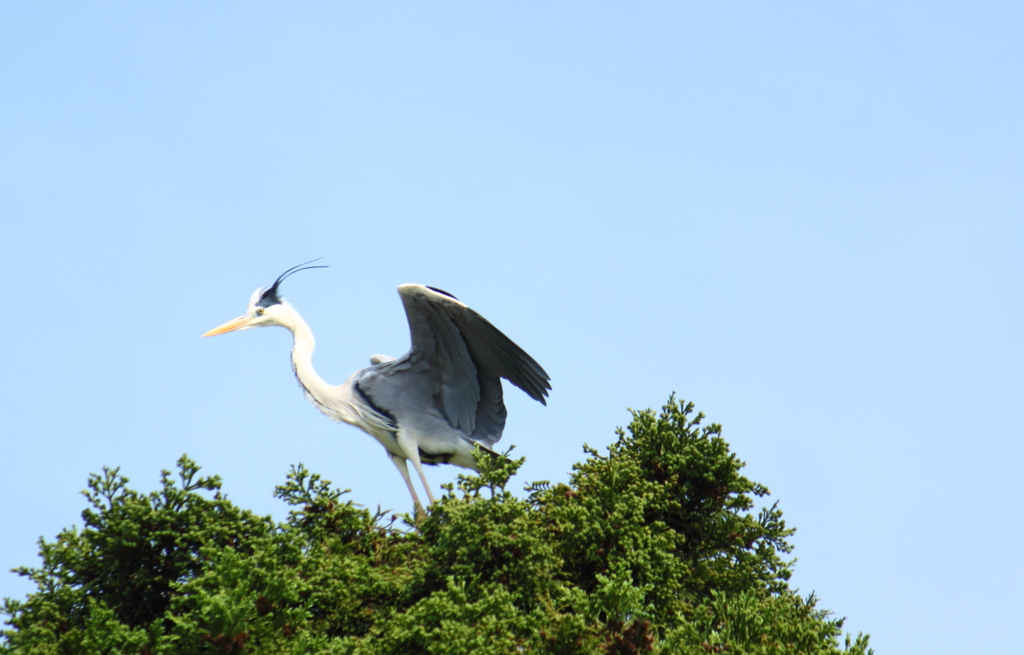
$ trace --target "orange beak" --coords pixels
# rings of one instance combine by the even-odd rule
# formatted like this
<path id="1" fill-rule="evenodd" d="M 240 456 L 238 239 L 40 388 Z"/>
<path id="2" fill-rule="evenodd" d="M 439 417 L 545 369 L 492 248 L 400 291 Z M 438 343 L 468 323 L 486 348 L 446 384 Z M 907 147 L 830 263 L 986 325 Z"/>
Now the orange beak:
<path id="1" fill-rule="evenodd" d="M 246 326 L 251 320 L 249 316 L 241 316 L 213 329 L 202 335 L 204 337 L 214 336 L 237 330 Z"/>

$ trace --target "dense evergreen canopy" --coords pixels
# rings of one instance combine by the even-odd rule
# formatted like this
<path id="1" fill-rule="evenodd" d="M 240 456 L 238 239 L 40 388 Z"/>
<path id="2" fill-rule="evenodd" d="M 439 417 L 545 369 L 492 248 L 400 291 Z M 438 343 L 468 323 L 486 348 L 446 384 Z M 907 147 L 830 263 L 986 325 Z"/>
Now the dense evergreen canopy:
<path id="1" fill-rule="evenodd" d="M 633 421 L 604 455 L 590 448 L 567 484 L 534 483 L 520 499 L 505 488 L 523 460 L 480 458 L 481 474 L 460 477 L 413 531 L 395 523 L 398 517 L 372 513 L 343 500 L 343 493 L 300 465 L 274 493 L 292 507 L 284 524 L 238 508 L 221 495 L 219 477 L 200 477 L 199 467 L 185 456 L 178 461 L 178 482 L 165 470 L 161 489 L 147 495 L 131 490 L 116 468 L 90 477 L 86 494 L 92 506 L 83 513 L 84 528 L 63 530 L 55 542 L 41 541 L 42 568 L 18 570 L 39 586 L 26 600 L 4 600 L 9 628 L 0 649 L 4 653 L 118 653 L 146 655 L 187 653 L 360 654 L 406 653 L 459 654 L 800 653 L 870 653 L 867 636 L 843 637 L 842 621 L 790 588 L 789 534 L 776 503 L 755 511 L 754 497 L 767 497 L 768 489 L 740 475 L 743 463 L 730 451 L 717 425 L 703 426 L 692 405 L 671 399 L 661 412 L 633 412 Z"/>

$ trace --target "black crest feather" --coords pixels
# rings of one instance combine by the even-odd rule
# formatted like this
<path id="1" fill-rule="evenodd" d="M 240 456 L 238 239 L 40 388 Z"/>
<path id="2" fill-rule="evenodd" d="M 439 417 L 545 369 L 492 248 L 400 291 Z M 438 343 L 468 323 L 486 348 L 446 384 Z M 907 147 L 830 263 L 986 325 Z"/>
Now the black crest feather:
<path id="1" fill-rule="evenodd" d="M 306 265 L 320 260 L 322 257 L 298 265 L 287 270 L 278 277 L 272 285 L 263 291 L 257 303 L 257 306 L 266 307 L 276 304 L 280 304 L 281 300 L 278 294 L 279 285 L 289 276 L 300 271 L 318 268 L 327 268 L 327 265 L 311 266 Z"/>

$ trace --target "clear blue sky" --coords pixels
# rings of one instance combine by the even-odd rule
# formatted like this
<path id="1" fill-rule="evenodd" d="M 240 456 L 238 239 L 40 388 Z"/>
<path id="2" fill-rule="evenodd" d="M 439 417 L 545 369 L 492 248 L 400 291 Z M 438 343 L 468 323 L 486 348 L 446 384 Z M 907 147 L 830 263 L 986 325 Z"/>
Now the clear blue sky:
<path id="1" fill-rule="evenodd" d="M 223 479 L 238 504 L 280 518 L 286 509 L 270 496 L 291 463 L 304 462 L 367 505 L 409 510 L 405 487 L 377 444 L 355 429 L 330 423 L 305 402 L 289 370 L 289 335 L 278 328 L 200 339 L 199 334 L 243 312 L 250 293 L 293 265 L 321 255 L 330 268 L 294 276 L 283 290 L 318 334 L 316 365 L 326 380 L 340 382 L 375 353 L 402 354 L 409 344 L 396 286 L 412 281 L 452 291 L 515 339 L 551 373 L 554 388 L 547 408 L 508 387 L 509 423 L 503 440 L 529 459 L 519 481 L 565 480 L 584 443 L 604 447 L 632 408 L 659 407 L 674 390 L 719 423 L 750 477 L 769 486 L 796 532 L 796 586 L 871 635 L 879 653 L 1008 652 L 1018 647 L 1022 598 L 1021 422 L 1024 247 L 1024 13 L 1019 3 L 300 3 L 59 3 L 0 4 L 0 279 L 4 280 L 0 367 L 0 570 L 37 563 L 35 541 L 80 521 L 86 477 L 105 465 L 120 466 L 137 488 L 148 491 L 183 452 Z M 14 574 L 0 572 L 0 595 L 23 596 L 31 588 Z M 435 488 L 458 471 L 444 467 L 427 471 Z"/>

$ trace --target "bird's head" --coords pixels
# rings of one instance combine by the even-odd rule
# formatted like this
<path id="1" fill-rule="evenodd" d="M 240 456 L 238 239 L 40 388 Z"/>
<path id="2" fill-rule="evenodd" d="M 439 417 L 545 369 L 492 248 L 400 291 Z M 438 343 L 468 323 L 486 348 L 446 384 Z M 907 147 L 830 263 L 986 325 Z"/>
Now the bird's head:
<path id="1" fill-rule="evenodd" d="M 288 306 L 278 294 L 280 284 L 289 276 L 299 271 L 315 268 L 323 268 L 327 266 L 305 266 L 317 260 L 313 260 L 292 268 L 281 274 L 271 286 L 257 289 L 251 296 L 245 314 L 211 330 L 201 336 L 206 337 L 253 328 L 277 325 L 291 328 L 291 317 Z"/>

